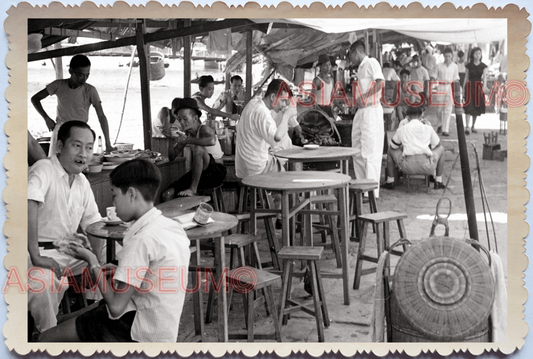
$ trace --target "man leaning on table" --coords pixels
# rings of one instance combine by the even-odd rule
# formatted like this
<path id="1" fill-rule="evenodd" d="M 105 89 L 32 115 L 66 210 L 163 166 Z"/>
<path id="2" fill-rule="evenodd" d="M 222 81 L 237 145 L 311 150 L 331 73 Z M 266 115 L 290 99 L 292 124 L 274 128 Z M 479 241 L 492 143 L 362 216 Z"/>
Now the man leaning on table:
<path id="1" fill-rule="evenodd" d="M 360 91 L 356 91 L 354 96 L 357 103 L 358 109 L 354 117 L 352 129 L 352 145 L 357 151 L 353 158 L 355 175 L 357 179 L 371 179 L 379 184 L 380 180 L 384 138 L 383 109 L 380 102 L 382 85 L 383 85 L 384 77 L 380 66 L 377 60 L 373 58 L 369 58 L 366 54 L 364 41 L 358 40 L 351 45 L 349 53 L 350 59 L 352 64 L 358 67 L 357 79 Z M 379 188 L 374 191 L 377 199 L 379 196 Z"/>
<path id="2" fill-rule="evenodd" d="M 287 106 L 292 94 L 287 83 L 279 79 L 274 79 L 268 86 L 263 98 L 252 99 L 244 108 L 237 126 L 237 133 L 235 155 L 235 167 L 237 177 L 242 178 L 263 173 L 276 172 L 284 171 L 283 165 L 268 149 L 277 147 L 279 142 L 283 139 L 288 130 L 288 116 L 283 116 L 281 122 L 277 126 L 270 111 L 278 112 L 283 110 Z"/>
<path id="3" fill-rule="evenodd" d="M 28 290 L 28 309 L 34 319 L 36 328 L 41 332 L 57 325 L 58 308 L 68 285 L 59 286 L 61 279 L 67 268 L 75 275 L 81 274 L 81 268 L 87 264 L 83 261 L 77 260 L 55 248 L 53 241 L 77 239 L 82 241 L 86 246 L 90 246 L 97 257 L 101 257 L 103 244 L 102 240 L 91 238 L 90 243 L 84 235 L 78 233 L 80 228 L 84 230 L 89 224 L 102 220 L 88 180 L 81 172 L 87 167 L 92 158 L 95 135 L 89 125 L 81 121 L 68 121 L 63 124 L 58 132 L 58 152 L 49 158 L 39 160 L 30 168 L 28 176 L 28 256 L 29 284 L 33 290 Z"/>

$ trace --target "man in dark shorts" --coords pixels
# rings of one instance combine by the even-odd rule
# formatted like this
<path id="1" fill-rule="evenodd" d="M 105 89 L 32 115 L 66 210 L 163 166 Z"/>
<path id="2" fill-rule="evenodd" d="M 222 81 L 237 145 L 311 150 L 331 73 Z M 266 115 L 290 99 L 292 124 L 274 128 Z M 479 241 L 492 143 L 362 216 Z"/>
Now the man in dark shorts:
<path id="1" fill-rule="evenodd" d="M 207 147 L 211 146 L 215 146 L 217 140 L 215 132 L 211 127 L 202 124 L 200 120 L 201 112 L 196 101 L 191 98 L 175 98 L 172 103 L 172 112 L 177 118 L 184 132 L 177 139 L 174 147 L 179 154 L 186 145 L 190 145 L 192 153 L 192 157 L 191 170 L 176 181 L 166 190 L 162 193 L 162 200 L 167 201 L 178 196 L 192 196 L 197 194 L 198 189 L 211 188 L 217 187 L 221 185 L 226 175 L 226 169 L 223 165 L 216 162 L 212 155 L 208 153 Z"/>

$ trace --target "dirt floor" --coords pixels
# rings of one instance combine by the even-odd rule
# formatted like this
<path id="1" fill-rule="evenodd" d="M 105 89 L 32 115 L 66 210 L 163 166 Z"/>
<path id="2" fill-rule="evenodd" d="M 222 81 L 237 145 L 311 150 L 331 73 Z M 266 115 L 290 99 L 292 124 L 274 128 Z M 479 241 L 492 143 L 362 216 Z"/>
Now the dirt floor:
<path id="1" fill-rule="evenodd" d="M 439 198 L 448 197 L 452 204 L 449 222 L 450 237 L 465 239 L 470 236 L 467 222 L 460 161 L 455 162 L 458 155 L 457 135 L 454 117 L 451 118 L 450 137 L 442 137 L 442 143 L 446 149 L 446 160 L 443 178 L 448 187 L 445 191 L 433 189 L 433 182 L 427 194 L 422 180 L 412 180 L 413 184 L 408 192 L 406 181 L 400 182 L 394 190 L 381 190 L 377 205 L 379 211 L 389 210 L 406 213 L 408 217 L 404 221 L 408 238 L 412 240 L 428 238 Z M 498 132 L 500 124 L 498 116 L 494 114 L 487 114 L 480 117 L 477 122 L 478 133 L 467 136 L 470 168 L 476 209 L 479 238 L 481 244 L 488 248 L 487 227 L 490 235 L 490 248 L 495 249 L 495 237 L 497 241 L 497 249 L 506 270 L 507 266 L 507 160 L 483 160 L 484 133 Z M 351 289 L 353 281 L 358 243 L 351 240 L 349 244 L 350 288 L 350 305 L 344 305 L 341 279 L 323 278 L 331 323 L 325 330 L 325 342 L 368 342 L 375 284 L 375 273 L 362 276 L 360 288 L 356 290 Z M 318 342 L 315 318 L 301 312 L 293 313 L 287 324 L 282 327 L 282 338 L 284 342 Z M 178 341 L 195 340 L 193 319 L 192 296 L 188 296 L 182 316 Z M 229 315 L 230 333 L 245 333 L 244 314 L 241 297 L 237 294 L 233 299 L 233 307 Z M 264 305 L 258 305 L 256 310 L 255 333 L 273 333 L 273 321 L 266 315 Z M 477 150 L 481 175 L 494 223 L 495 236 L 490 222 L 486 226 L 480 191 L 480 179 L 474 149 L 474 145 Z M 304 291 L 303 281 L 300 277 L 293 280 L 293 297 L 303 300 L 311 300 L 309 295 Z M 326 259 L 321 262 L 322 270 L 336 269 L 335 259 L 331 249 L 326 247 Z M 206 325 L 207 341 L 217 341 L 216 315 L 211 324 Z M 367 248 L 370 254 L 375 253 L 375 236 L 370 229 Z M 503 152 L 507 149 L 507 137 L 498 133 L 498 142 Z M 390 226 L 391 243 L 400 238 L 395 224 Z M 279 307 L 281 280 L 274 288 L 274 299 Z M 266 239 L 260 246 L 263 261 L 268 257 Z M 209 251 L 202 251 L 207 264 L 211 258 Z M 444 227 L 438 226 L 436 234 L 442 236 Z M 397 263 L 398 257 L 391 256 L 392 268 Z M 368 268 L 376 265 L 366 262 L 363 267 Z M 368 212 L 368 205 L 364 205 L 364 212 Z M 281 231 L 277 231 L 278 238 Z"/>

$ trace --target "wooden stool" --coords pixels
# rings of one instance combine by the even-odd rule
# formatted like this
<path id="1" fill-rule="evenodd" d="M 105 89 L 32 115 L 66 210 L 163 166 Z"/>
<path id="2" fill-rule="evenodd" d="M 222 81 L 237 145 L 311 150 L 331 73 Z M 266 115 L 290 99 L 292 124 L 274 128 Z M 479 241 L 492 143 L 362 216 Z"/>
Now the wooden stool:
<path id="1" fill-rule="evenodd" d="M 362 269 L 363 260 L 377 263 L 382 252 L 389 249 L 390 245 L 389 230 L 389 221 L 397 221 L 400 238 L 405 238 L 405 229 L 403 219 L 407 218 L 407 214 L 389 211 L 384 212 L 380 212 L 361 215 L 359 217 L 359 221 L 362 226 L 360 242 L 357 257 L 357 261 L 355 271 L 355 275 L 353 289 L 359 289 L 361 275 L 375 272 L 376 268 Z M 375 225 L 376 231 L 377 257 L 371 257 L 365 254 L 365 249 L 367 237 L 366 235 L 369 223 Z M 400 255 L 403 253 L 396 251 L 391 251 L 391 254 Z M 381 235 L 380 224 L 383 224 L 383 233 Z M 406 251 L 406 245 L 403 245 L 403 250 Z"/>
<path id="2" fill-rule="evenodd" d="M 318 336 L 319 342 L 324 342 L 324 326 L 328 328 L 330 323 L 319 265 L 319 261 L 322 257 L 323 251 L 323 247 L 307 247 L 299 246 L 297 247 L 283 247 L 278 254 L 278 257 L 284 261 L 284 266 L 280 312 L 279 317 L 283 324 L 286 324 L 289 314 L 301 310 L 315 317 L 317 326 Z M 309 304 L 305 304 L 291 299 L 291 291 L 294 260 L 303 260 L 307 261 L 311 274 L 311 283 L 314 309 L 309 308 Z"/>
<path id="3" fill-rule="evenodd" d="M 257 235 L 245 234 L 233 234 L 225 237 L 225 247 L 230 249 L 230 270 L 238 267 L 235 262 L 237 258 L 237 253 L 238 251 L 240 266 L 244 266 L 247 265 L 252 266 L 253 263 L 252 258 L 252 248 L 255 255 L 256 262 L 257 264 L 256 268 L 262 269 L 262 264 L 260 258 L 257 242 L 261 240 L 261 237 Z M 249 251 L 249 258 L 246 262 L 245 253 L 245 248 L 250 246 Z"/>
<path id="4" fill-rule="evenodd" d="M 205 343 L 205 333 L 203 315 L 203 304 L 202 281 L 197 273 L 202 272 L 211 267 L 200 265 L 200 240 L 195 240 L 193 245 L 190 248 L 191 259 L 194 259 L 193 264 L 189 264 L 188 269 L 192 276 L 191 281 L 193 284 L 193 308 L 195 327 L 195 335 L 200 335 L 201 341 Z"/>
<path id="5" fill-rule="evenodd" d="M 229 339 L 247 339 L 248 342 L 254 342 L 254 328 L 255 306 L 254 294 L 258 289 L 263 291 L 268 313 L 269 311 L 274 323 L 274 335 L 256 335 L 257 339 L 272 339 L 273 336 L 277 342 L 282 342 L 279 322 L 273 297 L 272 285 L 280 280 L 280 276 L 255 268 L 244 266 L 229 271 L 227 278 L 230 290 L 230 295 L 235 290 L 243 295 L 243 304 L 245 315 L 245 321 L 247 329 L 247 334 L 229 334 Z"/>
<path id="6" fill-rule="evenodd" d="M 253 266 L 252 255 L 252 248 L 255 257 L 258 269 L 262 269 L 261 261 L 257 244 L 257 242 L 261 240 L 260 236 L 248 234 L 232 234 L 224 238 L 225 244 L 225 248 L 230 248 L 230 270 L 243 266 Z M 206 323 L 210 323 L 212 320 L 212 316 L 214 301 L 214 292 L 210 290 L 209 294 L 206 315 Z M 232 294 L 230 293 L 228 301 L 228 306 L 231 307 L 232 298 Z M 245 250 L 248 246 L 249 258 L 246 261 Z M 239 259 L 239 265 L 235 262 Z"/>
<path id="7" fill-rule="evenodd" d="M 352 240 L 358 241 L 360 237 L 358 222 L 358 217 L 362 214 L 363 198 L 364 194 L 368 192 L 369 206 L 370 213 L 374 213 L 378 212 L 374 192 L 378 187 L 378 183 L 372 180 L 362 179 L 355 179 L 350 181 L 349 190 L 349 220 L 352 224 L 351 237 Z"/>
<path id="8" fill-rule="evenodd" d="M 276 217 L 276 214 L 270 213 L 256 213 L 256 219 L 263 219 L 271 257 L 272 261 L 271 266 L 276 270 L 280 270 L 281 266 L 277 254 L 280 249 L 280 247 L 276 237 L 274 221 Z M 249 187 L 240 183 L 239 192 L 238 214 L 236 216 L 239 221 L 238 230 L 241 234 L 247 232 L 245 225 L 250 223 L 250 211 L 247 203 L 249 200 Z M 259 193 L 258 199 L 261 203 L 261 208 L 272 208 L 274 206 L 266 192 L 262 190 Z"/>
<path id="9" fill-rule="evenodd" d="M 322 243 L 316 244 L 312 245 L 325 246 L 330 246 L 336 258 L 337 268 L 342 268 L 342 262 L 340 244 L 339 231 L 337 223 L 337 219 L 335 215 L 330 215 L 329 212 L 334 210 L 334 207 L 338 201 L 336 196 L 331 193 L 325 193 L 323 194 L 319 194 L 311 197 L 312 205 L 313 203 L 318 211 L 323 211 L 323 213 L 318 215 L 319 217 L 319 222 L 313 224 L 313 228 L 319 229 L 322 239 Z M 331 239 L 331 243 L 327 243 L 327 235 L 329 232 Z M 303 232 L 302 230 L 299 237 L 303 238 Z M 300 242 L 303 242 L 302 238 Z"/>
<path id="10" fill-rule="evenodd" d="M 212 188 L 210 188 L 198 189 L 198 194 L 201 195 L 210 196 L 212 201 L 214 210 L 218 212 L 221 212 L 226 213 L 226 208 L 223 196 L 222 189 L 222 185 Z"/>
<path id="11" fill-rule="evenodd" d="M 429 193 L 430 183 L 430 177 L 429 175 L 419 174 L 421 175 L 415 174 L 410 174 L 404 173 L 406 180 L 407 180 L 408 192 L 412 189 L 410 188 L 411 180 L 411 179 L 415 179 L 412 177 L 416 177 L 420 176 L 424 177 L 426 193 Z"/>

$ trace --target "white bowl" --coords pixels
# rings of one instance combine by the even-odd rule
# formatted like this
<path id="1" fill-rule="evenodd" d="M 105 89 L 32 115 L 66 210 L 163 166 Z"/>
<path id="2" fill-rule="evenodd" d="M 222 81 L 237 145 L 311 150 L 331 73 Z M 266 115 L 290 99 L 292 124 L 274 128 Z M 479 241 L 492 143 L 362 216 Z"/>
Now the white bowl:
<path id="1" fill-rule="evenodd" d="M 305 149 L 310 150 L 315 150 L 319 148 L 320 146 L 317 144 L 307 144 L 303 146 Z"/>
<path id="2" fill-rule="evenodd" d="M 89 167 L 89 172 L 92 173 L 97 173 L 102 171 L 103 165 L 101 164 L 90 164 Z"/>

